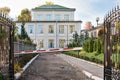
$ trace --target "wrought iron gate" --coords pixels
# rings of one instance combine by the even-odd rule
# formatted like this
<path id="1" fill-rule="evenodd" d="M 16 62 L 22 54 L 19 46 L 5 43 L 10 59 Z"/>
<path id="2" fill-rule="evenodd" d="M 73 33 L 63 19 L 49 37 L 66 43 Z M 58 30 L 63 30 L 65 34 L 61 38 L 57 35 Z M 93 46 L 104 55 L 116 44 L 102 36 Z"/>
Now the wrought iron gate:
<path id="1" fill-rule="evenodd" d="M 120 80 L 120 11 L 119 6 L 117 6 L 113 9 L 107 14 L 104 20 L 104 43 L 105 41 L 104 46 L 104 80 Z"/>
<path id="2" fill-rule="evenodd" d="M 2 13 L 0 11 L 0 80 L 14 80 L 14 56 L 13 52 L 14 48 L 13 50 L 14 46 L 13 45 L 13 41 L 14 29 L 13 31 L 14 27 L 13 29 L 14 25 L 13 22 Z"/>

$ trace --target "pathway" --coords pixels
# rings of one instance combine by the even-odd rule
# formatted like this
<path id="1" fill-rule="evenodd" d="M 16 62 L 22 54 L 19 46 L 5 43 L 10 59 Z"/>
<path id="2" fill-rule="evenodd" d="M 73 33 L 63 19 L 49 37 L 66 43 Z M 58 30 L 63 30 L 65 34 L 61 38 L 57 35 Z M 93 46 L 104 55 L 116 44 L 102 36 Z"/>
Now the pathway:
<path id="1" fill-rule="evenodd" d="M 75 68 L 62 59 L 61 60 L 60 55 L 56 55 L 55 53 L 44 53 L 42 54 L 36 58 L 36 59 L 31 65 L 23 74 L 21 79 L 19 80 L 93 80 L 91 79 L 90 79 L 79 70 L 80 69 Z"/>
<path id="2" fill-rule="evenodd" d="M 103 68 L 104 70 L 103 66 L 97 64 L 87 61 L 77 58 L 63 54 L 57 54 L 55 55 L 61 58 L 67 62 L 80 70 L 86 74 L 88 74 L 89 77 L 92 77 L 96 80 L 102 80 L 103 78 Z"/>

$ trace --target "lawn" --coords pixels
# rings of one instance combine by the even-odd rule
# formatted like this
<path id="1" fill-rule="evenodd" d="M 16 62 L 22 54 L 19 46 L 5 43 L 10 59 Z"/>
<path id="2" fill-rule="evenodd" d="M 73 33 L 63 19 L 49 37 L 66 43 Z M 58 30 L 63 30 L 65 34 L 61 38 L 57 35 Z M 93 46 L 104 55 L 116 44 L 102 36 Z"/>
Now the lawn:
<path id="1" fill-rule="evenodd" d="M 104 54 L 103 53 L 99 54 L 95 53 L 97 52 L 88 53 L 84 51 L 80 51 L 78 54 L 78 51 L 66 51 L 62 53 L 73 56 L 79 58 L 87 60 L 93 62 L 100 64 L 103 64 L 104 60 Z"/>

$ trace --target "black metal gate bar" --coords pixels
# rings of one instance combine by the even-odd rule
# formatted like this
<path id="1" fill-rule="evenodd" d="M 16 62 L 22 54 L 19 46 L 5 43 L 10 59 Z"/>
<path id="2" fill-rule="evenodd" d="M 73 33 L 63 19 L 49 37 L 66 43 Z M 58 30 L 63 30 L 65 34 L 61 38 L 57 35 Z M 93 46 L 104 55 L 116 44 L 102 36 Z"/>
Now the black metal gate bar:
<path id="1" fill-rule="evenodd" d="M 104 46 L 104 80 L 120 80 L 120 58 L 119 60 L 120 56 L 120 25 L 119 26 L 119 30 L 117 31 L 115 30 L 116 26 L 115 27 L 115 22 L 119 22 L 120 23 L 120 11 L 119 6 L 117 6 L 108 13 L 104 20 L 104 43 L 105 41 Z M 113 59 L 116 58 L 113 56 L 117 56 L 116 59 L 118 60 Z M 117 68 L 116 66 L 117 64 Z"/>
<path id="2" fill-rule="evenodd" d="M 10 52 L 9 56 L 9 60 L 10 62 L 9 65 L 9 72 L 10 76 L 9 74 L 10 80 L 14 80 L 14 25 L 12 25 L 14 24 L 10 25 L 10 34 L 9 32 L 10 36 L 10 47 L 9 54 Z"/>
<path id="3" fill-rule="evenodd" d="M 0 61 L 0 80 L 2 79 L 3 80 L 14 80 L 14 51 L 13 53 L 14 47 L 13 41 L 14 43 L 13 38 L 14 40 L 14 24 L 10 19 L 6 17 L 7 16 L 2 13 L 4 12 L 0 12 L 0 31 L 2 31 L 3 31 L 4 28 L 4 34 L 6 35 L 3 35 L 0 39 L 3 38 L 3 39 L 0 44 L 0 59 L 1 59 L 5 61 L 5 62 L 1 64 L 1 60 Z M 2 64 L 4 66 L 1 67 Z M 1 32 L 0 33 L 1 35 L 2 33 Z"/>
<path id="4" fill-rule="evenodd" d="M 106 21 L 108 22 L 105 22 L 105 27 L 106 25 L 105 30 L 105 54 L 104 52 L 105 59 L 104 64 L 105 62 L 105 67 L 104 65 L 105 70 L 104 70 L 106 74 L 105 73 L 106 78 L 105 76 L 106 79 L 104 80 L 111 80 L 111 59 L 110 58 L 111 54 L 111 50 L 110 37 L 110 22 Z"/>

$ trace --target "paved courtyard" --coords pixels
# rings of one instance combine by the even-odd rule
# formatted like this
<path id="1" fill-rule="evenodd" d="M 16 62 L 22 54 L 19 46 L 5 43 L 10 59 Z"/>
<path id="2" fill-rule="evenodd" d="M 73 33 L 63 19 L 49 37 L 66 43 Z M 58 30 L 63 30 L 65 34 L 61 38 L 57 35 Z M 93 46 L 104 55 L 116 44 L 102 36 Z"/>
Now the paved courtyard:
<path id="1" fill-rule="evenodd" d="M 93 80 L 91 79 L 90 79 L 79 70 L 76 68 L 75 68 L 68 63 L 63 60 L 63 59 L 59 57 L 54 53 L 46 53 L 42 54 L 39 56 L 37 58 L 26 71 L 25 71 L 20 80 Z"/>

